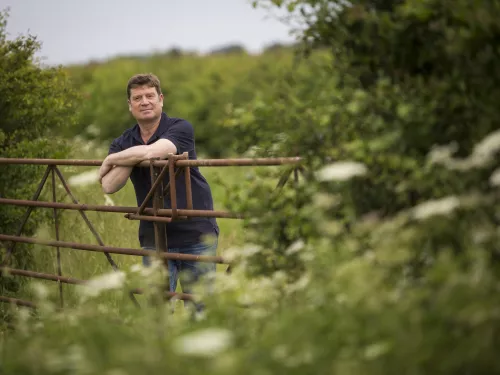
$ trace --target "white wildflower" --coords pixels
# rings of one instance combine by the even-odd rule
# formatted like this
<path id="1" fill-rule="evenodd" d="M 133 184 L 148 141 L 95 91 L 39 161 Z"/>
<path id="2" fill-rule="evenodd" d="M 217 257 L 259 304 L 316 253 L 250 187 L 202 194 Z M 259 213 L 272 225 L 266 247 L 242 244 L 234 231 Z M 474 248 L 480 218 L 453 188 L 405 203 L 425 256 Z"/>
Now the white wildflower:
<path id="1" fill-rule="evenodd" d="M 322 168 L 317 172 L 317 176 L 318 180 L 323 181 L 345 181 L 357 176 L 361 176 L 367 174 L 367 169 L 364 164 L 352 161 L 344 161 L 330 164 Z"/>
<path id="2" fill-rule="evenodd" d="M 240 249 L 241 253 L 241 255 L 245 257 L 249 257 L 253 255 L 259 253 L 257 252 L 261 251 L 261 247 L 260 247 L 256 245 L 247 245 Z"/>
<path id="3" fill-rule="evenodd" d="M 458 150 L 458 146 L 456 142 L 446 145 L 434 146 L 431 150 L 428 155 L 428 159 L 431 164 L 448 164 L 452 158 L 452 155 Z"/>
<path id="4" fill-rule="evenodd" d="M 145 267 L 144 268 L 143 264 L 137 263 L 135 264 L 134 264 L 130 267 L 130 271 L 136 273 L 140 273 Z"/>
<path id="5" fill-rule="evenodd" d="M 247 157 L 255 157 L 260 153 L 261 149 L 259 146 L 254 145 L 254 146 L 249 147 L 249 149 L 243 154 Z"/>
<path id="6" fill-rule="evenodd" d="M 223 256 L 225 260 L 229 262 L 233 262 L 238 258 L 241 253 L 240 248 L 235 247 L 231 247 L 225 250 L 224 251 Z"/>
<path id="7" fill-rule="evenodd" d="M 370 360 L 375 359 L 385 354 L 390 351 L 391 347 L 390 343 L 386 342 L 378 342 L 370 345 L 365 348 L 365 357 Z"/>
<path id="8" fill-rule="evenodd" d="M 336 206 L 340 204 L 342 200 L 342 196 L 338 194 L 334 195 L 319 192 L 314 195 L 314 205 L 321 208 L 331 208 Z"/>
<path id="9" fill-rule="evenodd" d="M 88 171 L 75 175 L 72 176 L 68 178 L 68 184 L 71 186 L 81 186 L 79 187 L 91 185 L 98 182 L 99 176 L 99 171 L 98 169 L 94 169 L 89 171 Z"/>
<path id="10" fill-rule="evenodd" d="M 32 288 L 35 295 L 37 299 L 41 300 L 45 300 L 48 297 L 49 293 L 47 287 L 38 282 L 36 282 L 32 284 Z"/>
<path id="11" fill-rule="evenodd" d="M 221 293 L 225 293 L 230 291 L 234 291 L 240 288 L 240 283 L 238 279 L 232 274 L 228 274 L 224 272 L 217 272 L 215 276 L 215 281 L 217 286 L 216 290 Z"/>
<path id="12" fill-rule="evenodd" d="M 219 328 L 209 328 L 200 330 L 177 338 L 174 342 L 174 350 L 179 354 L 204 357 L 214 357 L 228 348 L 231 344 L 233 337 L 231 332 L 227 330 Z"/>
<path id="13" fill-rule="evenodd" d="M 115 204 L 113 200 L 109 197 L 110 196 L 105 194 L 104 197 L 105 201 L 105 205 L 108 206 L 114 206 Z"/>
<path id="14" fill-rule="evenodd" d="M 30 310 L 27 308 L 20 308 L 17 312 L 17 316 L 18 322 L 19 324 L 24 325 L 30 320 L 31 316 Z"/>
<path id="15" fill-rule="evenodd" d="M 500 186 L 500 168 L 497 168 L 491 175 L 489 180 L 491 185 L 494 186 Z"/>
<path id="16" fill-rule="evenodd" d="M 453 196 L 440 199 L 427 201 L 420 204 L 413 208 L 413 215 L 415 219 L 420 220 L 424 220 L 432 216 L 441 215 L 445 215 L 449 214 L 453 211 L 460 206 L 460 202 L 458 198 Z"/>
<path id="17" fill-rule="evenodd" d="M 303 240 L 297 240 L 289 246 L 285 252 L 287 255 L 291 255 L 298 252 L 304 248 L 305 246 L 305 244 Z"/>
<path id="18" fill-rule="evenodd" d="M 487 136 L 475 146 L 473 154 L 475 158 L 481 159 L 487 162 L 490 161 L 493 156 L 496 152 L 500 150 L 500 130 L 491 133 Z"/>
<path id="19" fill-rule="evenodd" d="M 163 262 L 156 257 L 156 252 L 154 249 L 152 252 L 151 250 L 150 261 L 150 265 L 145 267 L 142 263 L 138 263 L 134 264 L 130 267 L 130 272 L 135 273 L 137 273 L 144 277 L 148 277 L 149 276 L 156 271 L 160 270 L 163 266 Z"/>
<path id="20" fill-rule="evenodd" d="M 125 273 L 121 271 L 115 271 L 93 278 L 83 285 L 83 295 L 88 296 L 94 297 L 100 294 L 102 291 L 121 288 L 125 280 Z"/>
<path id="21" fill-rule="evenodd" d="M 473 233 L 472 238 L 475 244 L 480 244 L 484 243 L 491 238 L 491 234 L 490 232 L 483 229 L 484 230 L 478 230 Z"/>
<path id="22" fill-rule="evenodd" d="M 90 124 L 86 129 L 86 132 L 91 135 L 96 136 L 100 135 L 101 129 L 94 124 Z"/>
<path id="23" fill-rule="evenodd" d="M 464 171 L 469 169 L 482 167 L 492 162 L 496 153 L 500 150 L 500 130 L 488 135 L 475 146 L 471 155 L 466 158 L 453 158 L 452 155 L 458 148 L 455 142 L 447 146 L 438 146 L 433 148 L 429 154 L 429 159 L 430 163 L 440 164 L 445 166 L 450 169 Z"/>
<path id="24" fill-rule="evenodd" d="M 305 274 L 301 277 L 294 283 L 289 284 L 286 289 L 288 293 L 293 293 L 297 291 L 303 290 L 309 285 L 310 279 L 309 275 Z"/>

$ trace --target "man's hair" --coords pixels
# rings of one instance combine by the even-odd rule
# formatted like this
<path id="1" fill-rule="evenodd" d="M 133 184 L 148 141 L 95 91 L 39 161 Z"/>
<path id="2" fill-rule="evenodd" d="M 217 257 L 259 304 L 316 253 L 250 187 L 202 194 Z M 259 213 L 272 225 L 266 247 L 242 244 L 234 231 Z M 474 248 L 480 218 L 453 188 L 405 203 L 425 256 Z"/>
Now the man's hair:
<path id="1" fill-rule="evenodd" d="M 137 74 L 130 78 L 127 85 L 127 98 L 130 99 L 131 89 L 142 86 L 154 87 L 159 95 L 161 95 L 160 81 L 157 76 L 151 73 L 140 73 L 142 74 Z"/>

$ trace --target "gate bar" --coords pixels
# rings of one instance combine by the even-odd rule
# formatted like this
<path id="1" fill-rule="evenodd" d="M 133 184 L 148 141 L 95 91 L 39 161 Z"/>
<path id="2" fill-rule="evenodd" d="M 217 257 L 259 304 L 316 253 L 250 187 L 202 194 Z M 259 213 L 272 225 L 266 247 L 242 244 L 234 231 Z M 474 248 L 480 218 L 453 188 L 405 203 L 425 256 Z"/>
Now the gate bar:
<path id="1" fill-rule="evenodd" d="M 303 158 L 297 157 L 282 157 L 278 158 L 244 158 L 222 159 L 208 159 L 186 160 L 177 160 L 174 166 L 181 167 L 193 167 L 238 166 L 267 166 L 291 164 L 296 164 L 301 162 Z M 87 166 L 102 166 L 102 160 L 78 159 L 47 159 L 25 158 L 0 158 L 0 164 L 9 164 L 54 165 Z M 165 166 L 169 164 L 167 160 L 154 161 L 154 166 Z M 135 165 L 142 167 L 149 167 L 150 161 L 146 160 Z"/>
<path id="2" fill-rule="evenodd" d="M 83 280 L 70 277 L 60 276 L 57 275 L 25 270 L 9 268 L 4 268 L 3 271 L 11 275 L 22 276 L 33 278 L 46 280 L 55 281 L 62 283 L 76 285 L 83 285 L 89 282 L 87 280 Z M 171 292 L 166 291 L 165 294 L 169 297 L 175 297 L 182 300 L 193 300 L 193 295 L 185 293 L 181 293 Z M 130 291 L 131 293 L 136 294 L 144 294 L 144 290 L 141 288 L 135 288 Z"/>
<path id="3" fill-rule="evenodd" d="M 137 207 L 127 206 L 110 206 L 102 205 L 82 204 L 80 203 L 76 204 L 29 200 L 14 199 L 4 198 L 0 198 L 0 204 L 5 204 L 19 206 L 54 208 L 84 211 L 93 211 L 114 213 L 135 214 L 137 211 Z M 193 217 L 211 217 L 233 219 L 240 219 L 244 218 L 244 214 L 233 213 L 225 211 L 215 210 L 199 210 L 177 209 L 177 214 L 180 216 Z M 158 209 L 156 213 L 159 216 L 164 216 L 168 217 L 172 216 L 172 209 Z M 143 212 L 154 216 L 155 211 L 151 208 L 145 208 Z"/>
<path id="4" fill-rule="evenodd" d="M 0 234 L 0 241 L 9 241 L 34 244 L 38 244 L 55 247 L 68 248 L 79 250 L 84 250 L 117 254 L 141 256 L 150 256 L 154 254 L 149 250 L 142 250 L 131 248 L 126 248 L 94 245 L 60 241 L 46 240 L 35 238 Z M 158 254 L 161 258 L 176 260 L 198 261 L 201 262 L 212 263 L 229 264 L 229 262 L 225 261 L 222 256 L 206 256 L 177 253 L 170 253 L 166 252 Z"/>

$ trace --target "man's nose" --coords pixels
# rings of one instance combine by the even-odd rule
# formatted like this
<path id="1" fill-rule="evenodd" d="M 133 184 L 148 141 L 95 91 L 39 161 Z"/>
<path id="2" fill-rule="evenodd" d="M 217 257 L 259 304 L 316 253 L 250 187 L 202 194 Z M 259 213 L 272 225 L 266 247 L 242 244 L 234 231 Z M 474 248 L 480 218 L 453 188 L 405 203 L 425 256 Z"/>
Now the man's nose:
<path id="1" fill-rule="evenodd" d="M 149 103 L 148 99 L 144 96 L 143 98 L 142 96 L 140 103 L 141 105 L 145 105 L 149 104 Z"/>

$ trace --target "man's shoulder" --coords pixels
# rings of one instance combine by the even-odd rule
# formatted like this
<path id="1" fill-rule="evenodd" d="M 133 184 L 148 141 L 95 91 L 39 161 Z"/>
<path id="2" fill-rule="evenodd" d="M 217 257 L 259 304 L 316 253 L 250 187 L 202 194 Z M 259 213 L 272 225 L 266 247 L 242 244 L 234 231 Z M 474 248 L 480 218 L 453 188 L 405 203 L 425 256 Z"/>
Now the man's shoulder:
<path id="1" fill-rule="evenodd" d="M 188 120 L 184 118 L 176 117 L 168 117 L 168 123 L 170 126 L 173 125 L 182 125 L 184 124 L 188 126 L 192 126 L 192 123 Z"/>
<path id="2" fill-rule="evenodd" d="M 125 130 L 122 134 L 115 138 L 114 137 L 113 143 L 118 144 L 122 146 L 132 142 L 133 136 L 133 132 L 137 130 L 135 129 L 138 125 L 137 124 Z"/>
<path id="3" fill-rule="evenodd" d="M 168 121 L 167 125 L 165 129 L 168 132 L 178 132 L 185 133 L 194 134 L 194 127 L 192 123 L 188 120 L 184 118 L 176 117 L 168 117 Z"/>

